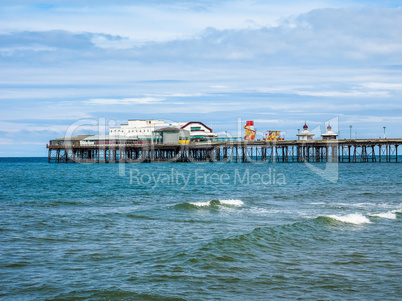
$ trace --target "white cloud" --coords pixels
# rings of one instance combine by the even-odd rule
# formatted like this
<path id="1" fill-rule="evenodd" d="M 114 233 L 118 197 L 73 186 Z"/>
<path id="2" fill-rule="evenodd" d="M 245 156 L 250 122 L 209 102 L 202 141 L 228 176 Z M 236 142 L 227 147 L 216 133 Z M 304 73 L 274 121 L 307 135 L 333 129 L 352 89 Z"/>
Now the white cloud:
<path id="1" fill-rule="evenodd" d="M 367 97 L 386 97 L 390 95 L 387 92 L 383 91 L 375 91 L 377 92 L 369 91 L 344 91 L 346 92 L 340 91 L 295 91 L 296 94 L 304 96 L 326 97 L 360 97 L 358 98 Z"/>
<path id="2" fill-rule="evenodd" d="M 392 123 L 402 124 L 402 116 L 371 116 L 349 115 L 343 115 L 342 120 L 342 122 L 350 124 L 360 124 L 364 125 L 373 124 L 380 124 L 382 129 L 382 125 Z"/>
<path id="3" fill-rule="evenodd" d="M 121 105 L 142 104 L 152 104 L 156 103 L 161 102 L 165 99 L 162 98 L 144 97 L 142 98 L 131 98 L 111 99 L 103 98 L 91 99 L 87 102 L 88 104 L 105 105 Z"/>
<path id="4" fill-rule="evenodd" d="M 68 128 L 74 124 L 77 120 L 73 120 L 69 123 L 66 121 L 61 124 L 53 124 L 49 125 L 39 119 L 35 122 L 12 122 L 0 121 L 0 126 L 3 132 L 7 132 L 11 134 L 17 133 L 22 131 L 31 132 L 49 132 L 56 133 L 60 135 L 64 134 Z M 100 130 L 98 126 L 82 125 L 78 127 L 81 130 L 96 131 Z M 93 122 L 97 122 L 97 119 L 92 119 Z M 13 136 L 14 139 L 18 139 L 18 136 Z M 85 120 L 83 119 L 76 119 L 79 120 Z"/>
<path id="5" fill-rule="evenodd" d="M 91 40 L 97 47 L 107 49 L 109 48 L 114 49 L 129 49 L 134 47 L 143 46 L 143 43 L 140 43 L 133 40 L 128 39 L 128 38 L 112 40 L 107 38 L 103 36 L 95 35 Z"/>
<path id="6" fill-rule="evenodd" d="M 275 25 L 266 25 L 251 28 L 238 22 L 226 22 L 223 27 L 208 19 L 210 14 L 194 13 L 204 21 L 197 30 L 187 29 L 192 26 L 185 25 L 182 32 L 173 33 L 166 30 L 169 34 L 162 39 L 147 30 L 166 29 L 171 24 L 180 23 L 181 17 L 188 21 L 187 16 L 180 11 L 180 18 L 176 16 L 177 11 L 168 9 L 160 13 L 168 14 L 155 24 L 154 20 L 158 19 L 157 14 L 154 18 L 144 17 L 152 14 L 154 8 L 140 6 L 141 20 L 151 27 L 139 25 L 131 27 L 132 32 L 128 33 L 121 29 L 112 33 L 104 28 L 70 28 L 60 27 L 66 30 L 26 31 L 0 36 L 0 43 L 7 45 L 14 45 L 17 58 L 47 62 L 68 61 L 82 59 L 109 60 L 147 62 L 183 62 L 188 65 L 210 66 L 218 61 L 225 64 L 249 62 L 255 65 L 293 65 L 312 66 L 323 64 L 331 66 L 357 64 L 401 64 L 402 34 L 400 27 L 402 20 L 402 9 L 318 9 L 293 17 L 286 16 Z M 244 4 L 221 4 L 230 6 L 231 16 L 245 13 L 240 10 Z M 45 49 L 60 48 L 64 51 L 37 50 L 33 53 L 23 48 L 38 45 Z M 110 8 L 109 16 L 120 17 L 127 13 Z M 139 13 L 134 6 L 126 9 L 134 14 Z M 7 46 L 6 56 L 12 54 L 12 48 Z M 82 15 L 90 18 L 92 12 L 86 12 Z M 255 10 L 257 6 L 246 2 Z M 18 43 L 25 43 L 22 48 Z M 103 23 L 99 20 L 95 24 Z"/>
<path id="7" fill-rule="evenodd" d="M 370 83 L 362 83 L 361 86 L 370 89 L 382 90 L 395 91 L 402 91 L 402 83 L 386 83 L 372 82 Z"/>
<path id="8" fill-rule="evenodd" d="M 146 96 L 155 97 L 163 97 L 163 99 L 171 97 L 177 97 L 181 98 L 186 97 L 200 97 L 206 95 L 205 93 L 189 93 L 176 92 L 172 93 L 168 93 L 150 94 L 145 94 Z"/>
<path id="9" fill-rule="evenodd" d="M 210 87 L 214 89 L 228 89 L 231 87 L 224 85 L 211 85 Z"/>
<path id="10" fill-rule="evenodd" d="M 207 27 L 213 27 L 221 30 L 228 29 L 236 29 L 252 27 L 275 26 L 283 19 L 289 16 L 301 14 L 322 6 L 322 2 L 316 1 L 306 1 L 301 4 L 297 1 L 288 1 L 286 5 L 251 0 L 245 1 L 198 1 L 198 5 L 191 1 L 153 1 L 148 4 L 144 2 L 105 3 L 99 2 L 88 7 L 81 4 L 62 3 L 42 10 L 28 5 L 3 4 L 0 22 L 0 28 L 12 30 L 23 30 L 45 31 L 51 29 L 59 29 L 76 32 L 101 32 L 116 35 L 123 35 L 136 42 L 159 41 L 165 41 L 192 36 L 198 33 Z M 121 42 L 102 45 L 114 47 Z M 327 2 L 327 6 L 335 7 L 339 5 Z"/>
<path id="11" fill-rule="evenodd" d="M 281 122 L 280 120 L 276 119 L 254 119 L 254 122 L 257 123 L 272 123 L 276 124 Z"/>
<path id="12" fill-rule="evenodd" d="M 14 141 L 12 139 L 6 138 L 0 138 L 0 145 L 9 145 L 14 144 Z"/>

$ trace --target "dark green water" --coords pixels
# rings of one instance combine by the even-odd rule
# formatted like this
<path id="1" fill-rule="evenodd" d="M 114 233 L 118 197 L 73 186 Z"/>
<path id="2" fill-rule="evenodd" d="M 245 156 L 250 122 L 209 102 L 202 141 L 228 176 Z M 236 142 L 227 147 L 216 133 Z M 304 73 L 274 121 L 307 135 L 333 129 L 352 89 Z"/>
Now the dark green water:
<path id="1" fill-rule="evenodd" d="M 335 300 L 400 300 L 402 293 L 402 164 L 339 164 L 330 181 L 314 173 L 304 164 L 72 164 L 47 164 L 45 159 L 13 159 L 1 158 L 0 163 L 0 298 L 4 300 L 270 300 L 274 299 Z"/>

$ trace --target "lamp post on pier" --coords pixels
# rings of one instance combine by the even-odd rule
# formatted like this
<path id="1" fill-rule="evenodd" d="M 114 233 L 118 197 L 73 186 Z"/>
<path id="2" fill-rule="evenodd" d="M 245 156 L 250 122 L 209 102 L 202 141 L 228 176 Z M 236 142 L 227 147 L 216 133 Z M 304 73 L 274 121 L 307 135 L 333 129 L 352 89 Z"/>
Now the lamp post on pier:
<path id="1" fill-rule="evenodd" d="M 383 127 L 384 131 L 384 139 L 386 139 L 386 133 L 385 135 L 386 126 Z"/>
<path id="2" fill-rule="evenodd" d="M 350 140 L 352 136 L 352 125 L 349 125 L 350 129 Z"/>

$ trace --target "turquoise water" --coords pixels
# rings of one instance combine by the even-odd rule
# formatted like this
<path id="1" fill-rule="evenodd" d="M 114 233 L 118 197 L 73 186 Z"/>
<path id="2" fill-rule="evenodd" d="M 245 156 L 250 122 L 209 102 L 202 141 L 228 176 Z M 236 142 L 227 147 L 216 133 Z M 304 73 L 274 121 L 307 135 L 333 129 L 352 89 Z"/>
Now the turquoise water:
<path id="1" fill-rule="evenodd" d="M 219 164 L 215 163 L 189 164 L 48 164 L 45 159 L 1 158 L 0 163 L 0 298 L 4 300 L 268 300 L 272 299 L 337 300 L 400 300 L 402 292 L 402 195 L 402 164 L 370 163 L 337 165 L 336 177 L 328 181 L 303 164 Z M 315 165 L 323 170 L 326 165 Z"/>

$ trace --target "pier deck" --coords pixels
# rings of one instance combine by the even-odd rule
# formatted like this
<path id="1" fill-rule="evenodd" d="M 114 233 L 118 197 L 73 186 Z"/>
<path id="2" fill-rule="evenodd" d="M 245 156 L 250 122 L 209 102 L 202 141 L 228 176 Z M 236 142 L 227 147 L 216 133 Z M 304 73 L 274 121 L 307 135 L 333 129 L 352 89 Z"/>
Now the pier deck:
<path id="1" fill-rule="evenodd" d="M 189 144 L 106 144 L 87 146 L 82 146 L 76 143 L 61 145 L 47 145 L 48 151 L 48 162 L 63 163 L 130 163 L 153 162 L 270 162 L 284 163 L 301 162 L 348 162 L 353 163 L 362 162 L 402 162 L 398 157 L 398 148 L 402 143 L 402 138 L 396 139 L 355 139 L 333 140 L 315 140 L 303 141 L 295 140 L 273 141 L 238 141 Z"/>

